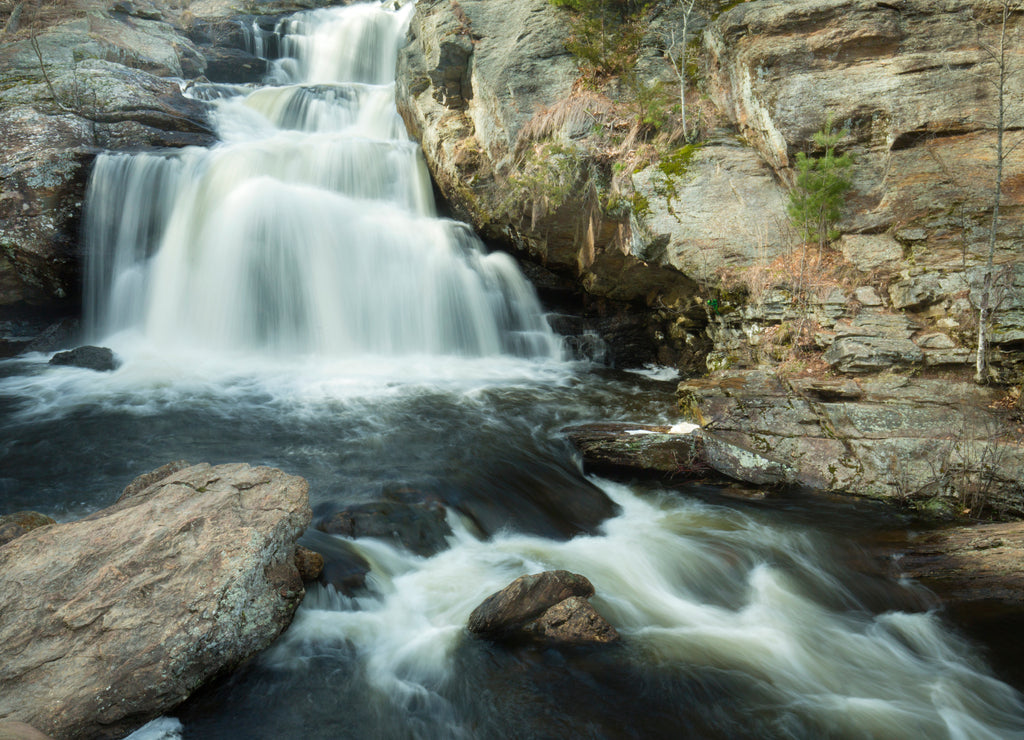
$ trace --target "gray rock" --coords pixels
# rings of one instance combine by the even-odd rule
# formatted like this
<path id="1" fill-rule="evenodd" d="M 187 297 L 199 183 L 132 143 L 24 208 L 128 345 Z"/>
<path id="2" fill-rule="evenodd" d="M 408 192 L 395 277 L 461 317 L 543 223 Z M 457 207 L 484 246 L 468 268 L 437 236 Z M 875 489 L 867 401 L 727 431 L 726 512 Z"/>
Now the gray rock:
<path id="1" fill-rule="evenodd" d="M 238 465 L 211 466 L 203 464 L 174 473 L 136 495 L 79 521 L 39 528 L 0 548 L 0 717 L 27 723 L 55 737 L 116 738 L 177 705 L 202 683 L 263 649 L 287 626 L 304 592 L 294 564 L 295 541 L 310 520 L 306 482 L 276 470 Z"/>
<path id="2" fill-rule="evenodd" d="M 721 439 L 751 449 L 792 469 L 797 483 L 808 488 L 884 498 L 919 505 L 932 501 L 955 501 L 972 485 L 986 492 L 987 506 L 1006 513 L 1023 510 L 1020 481 L 1024 479 L 1024 452 L 1018 444 L 1018 434 L 1007 413 L 995 407 L 1001 391 L 968 382 L 883 376 L 849 379 L 779 378 L 762 371 L 736 372 L 713 379 L 690 379 L 679 384 L 680 407 L 683 413 L 702 420 Z"/>
<path id="3" fill-rule="evenodd" d="M 667 238 L 664 261 L 689 276 L 711 283 L 725 269 L 740 270 L 768 262 L 792 249 L 792 240 L 788 227 L 786 191 L 755 150 L 730 140 L 716 140 L 697 149 L 682 168 L 672 168 L 661 162 L 632 175 L 632 185 L 646 208 L 634 213 L 642 238 L 649 242 L 657 236 Z"/>
<path id="4" fill-rule="evenodd" d="M 953 349 L 956 345 L 948 335 L 941 332 L 927 332 L 915 337 L 915 342 L 924 349 Z"/>
<path id="5" fill-rule="evenodd" d="M 869 307 L 877 307 L 882 305 L 882 301 L 878 294 L 872 286 L 863 286 L 858 288 L 854 292 L 854 296 L 856 300 L 864 306 Z"/>
<path id="6" fill-rule="evenodd" d="M 109 348 L 99 347 L 87 345 L 70 350 L 56 353 L 49 361 L 50 365 L 79 367 L 97 371 L 113 371 L 119 367 L 120 363 Z"/>
<path id="7" fill-rule="evenodd" d="M 920 348 L 910 340 L 891 337 L 867 336 L 839 337 L 824 354 L 823 360 L 841 372 L 850 373 L 861 373 L 881 371 L 895 367 L 906 367 L 922 363 L 925 358 Z"/>
<path id="8" fill-rule="evenodd" d="M 839 239 L 839 247 L 844 257 L 860 270 L 864 272 L 869 272 L 882 268 L 891 268 L 902 262 L 903 250 L 900 244 L 892 236 L 885 234 L 874 235 L 846 234 Z"/>

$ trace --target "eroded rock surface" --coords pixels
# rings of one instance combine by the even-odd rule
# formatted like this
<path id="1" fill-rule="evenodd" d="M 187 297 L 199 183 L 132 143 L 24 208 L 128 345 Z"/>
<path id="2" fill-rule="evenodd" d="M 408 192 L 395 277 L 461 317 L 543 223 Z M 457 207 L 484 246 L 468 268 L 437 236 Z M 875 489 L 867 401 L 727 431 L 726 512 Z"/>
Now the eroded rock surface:
<path id="1" fill-rule="evenodd" d="M 814 489 L 873 496 L 922 505 L 934 503 L 959 511 L 967 509 L 979 517 L 982 508 L 1003 513 L 1021 513 L 1024 473 L 1024 448 L 1018 428 L 996 404 L 1002 392 L 965 381 L 918 379 L 887 375 L 864 378 L 782 378 L 756 371 L 683 381 L 678 390 L 682 410 L 719 438 L 795 469 L 795 482 Z"/>
<path id="2" fill-rule="evenodd" d="M 54 737 L 118 737 L 180 703 L 203 682 L 267 646 L 287 626 L 304 593 L 294 562 L 296 540 L 311 519 L 305 480 L 275 470 L 238 464 L 213 467 L 204 463 L 172 473 L 84 520 L 34 529 L 0 549 L 0 719 L 25 722 Z"/>
<path id="3" fill-rule="evenodd" d="M 786 484 L 795 481 L 795 471 L 789 466 L 760 454 L 751 449 L 725 440 L 711 432 L 688 425 L 680 428 L 622 423 L 618 422 L 577 426 L 564 430 L 569 440 L 581 455 L 586 469 L 599 474 L 650 476 L 681 480 L 722 475 L 730 479 L 758 485 Z"/>

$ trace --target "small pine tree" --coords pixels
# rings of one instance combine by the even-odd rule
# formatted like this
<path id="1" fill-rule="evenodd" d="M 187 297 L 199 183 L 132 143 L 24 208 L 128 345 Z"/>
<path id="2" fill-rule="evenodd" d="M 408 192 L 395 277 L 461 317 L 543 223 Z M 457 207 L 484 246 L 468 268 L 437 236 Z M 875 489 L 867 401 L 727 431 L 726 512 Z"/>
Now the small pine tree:
<path id="1" fill-rule="evenodd" d="M 797 174 L 794 188 L 790 191 L 788 213 L 793 224 L 806 242 L 816 242 L 821 249 L 840 234 L 835 227 L 840 218 L 845 194 L 852 185 L 846 174 L 853 161 L 849 153 L 837 154 L 835 148 L 845 132 L 832 132 L 832 119 L 828 119 L 823 129 L 813 135 L 814 143 L 825 151 L 822 156 L 810 157 L 803 153 L 797 153 L 796 166 Z"/>

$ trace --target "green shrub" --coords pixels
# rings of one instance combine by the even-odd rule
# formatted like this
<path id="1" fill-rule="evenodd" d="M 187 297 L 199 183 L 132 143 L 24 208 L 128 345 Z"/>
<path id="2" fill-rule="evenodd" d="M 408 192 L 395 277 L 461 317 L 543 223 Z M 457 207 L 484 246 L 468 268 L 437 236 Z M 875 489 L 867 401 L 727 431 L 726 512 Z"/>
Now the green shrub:
<path id="1" fill-rule="evenodd" d="M 565 48 L 597 75 L 610 76 L 622 74 L 632 68 L 643 33 L 640 20 L 650 3 L 644 1 L 634 0 L 549 0 L 553 5 L 573 11 L 570 36 Z"/>
<path id="2" fill-rule="evenodd" d="M 853 161 L 849 153 L 837 154 L 835 148 L 845 132 L 832 132 L 832 119 L 828 119 L 823 129 L 813 135 L 814 144 L 825 151 L 821 156 L 811 157 L 802 152 L 797 154 L 796 163 L 797 174 L 794 188 L 789 193 L 788 215 L 803 239 L 822 247 L 840 235 L 836 225 L 840 219 L 845 194 L 852 187 L 846 173 Z"/>

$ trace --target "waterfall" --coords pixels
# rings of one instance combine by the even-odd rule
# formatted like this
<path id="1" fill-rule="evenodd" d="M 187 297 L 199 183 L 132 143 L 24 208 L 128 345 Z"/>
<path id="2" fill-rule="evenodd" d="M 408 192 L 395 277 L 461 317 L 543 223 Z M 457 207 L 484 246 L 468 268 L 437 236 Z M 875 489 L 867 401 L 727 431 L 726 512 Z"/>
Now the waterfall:
<path id="1" fill-rule="evenodd" d="M 95 342 L 118 332 L 135 332 L 155 347 L 276 356 L 309 355 L 336 357 L 429 355 L 434 356 L 558 358 L 559 345 L 544 318 L 534 292 L 508 255 L 485 253 L 478 239 L 464 225 L 436 217 L 430 181 L 418 145 L 409 139 L 394 104 L 395 61 L 412 9 L 365 4 L 303 13 L 279 24 L 274 34 L 283 53 L 269 76 L 272 87 L 196 86 L 196 95 L 213 101 L 221 143 L 209 149 L 193 148 L 174 153 L 108 154 L 98 158 L 88 187 L 85 226 L 87 251 L 86 320 Z"/>

